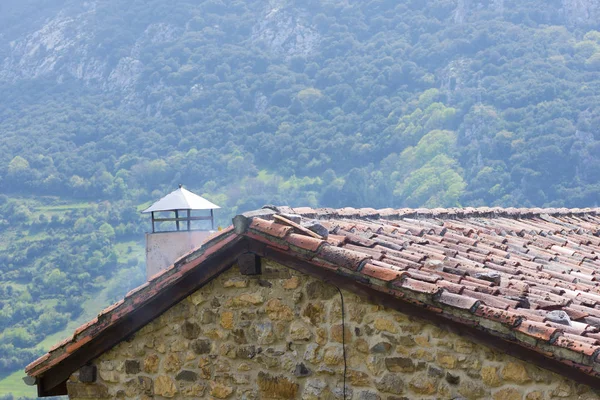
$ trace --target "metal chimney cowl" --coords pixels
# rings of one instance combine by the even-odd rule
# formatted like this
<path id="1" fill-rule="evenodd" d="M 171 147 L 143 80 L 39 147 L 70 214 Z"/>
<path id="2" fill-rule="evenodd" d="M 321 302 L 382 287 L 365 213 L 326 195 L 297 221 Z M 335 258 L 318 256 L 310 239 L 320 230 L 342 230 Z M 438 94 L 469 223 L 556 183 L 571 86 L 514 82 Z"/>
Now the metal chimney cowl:
<path id="1" fill-rule="evenodd" d="M 221 207 L 185 189 L 180 184 L 178 189 L 165 196 L 146 209 L 141 213 L 152 213 L 152 232 L 146 233 L 146 269 L 147 281 L 156 274 L 172 265 L 177 259 L 198 247 L 214 232 L 214 210 Z M 210 222 L 210 229 L 202 229 L 194 228 L 193 224 L 203 221 Z M 191 213 L 196 210 L 210 210 L 210 216 L 195 216 Z M 158 217 L 157 214 L 167 214 L 168 217 Z M 164 230 L 165 224 L 171 229 Z"/>

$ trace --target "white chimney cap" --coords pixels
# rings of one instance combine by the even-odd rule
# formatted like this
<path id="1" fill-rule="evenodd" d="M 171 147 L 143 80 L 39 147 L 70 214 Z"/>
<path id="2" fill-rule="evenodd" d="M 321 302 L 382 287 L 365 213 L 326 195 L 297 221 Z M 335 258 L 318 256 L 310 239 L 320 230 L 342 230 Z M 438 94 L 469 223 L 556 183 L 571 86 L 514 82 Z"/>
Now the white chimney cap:
<path id="1" fill-rule="evenodd" d="M 162 198 L 143 211 L 141 212 L 144 213 L 180 210 L 198 210 L 219 209 L 220 207 L 205 199 L 185 189 L 180 184 L 180 188 L 172 192 Z"/>

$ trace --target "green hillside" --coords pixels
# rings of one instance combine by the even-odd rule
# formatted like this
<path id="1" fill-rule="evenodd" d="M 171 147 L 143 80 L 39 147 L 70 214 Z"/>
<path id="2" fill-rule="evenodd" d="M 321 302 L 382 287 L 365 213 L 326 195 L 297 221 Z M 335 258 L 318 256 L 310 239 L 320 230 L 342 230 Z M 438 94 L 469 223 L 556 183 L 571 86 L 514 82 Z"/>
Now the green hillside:
<path id="1" fill-rule="evenodd" d="M 107 202 L 98 204 L 85 202 L 71 203 L 55 198 L 9 198 L 3 195 L 0 199 L 0 219 L 3 223 L 0 232 L 0 261 L 2 276 L 0 283 L 0 324 L 2 328 L 0 335 L 0 368 L 2 376 L 24 366 L 24 360 L 30 361 L 69 334 L 65 327 L 71 330 L 89 319 L 128 290 L 144 281 L 144 252 L 142 235 L 125 235 L 117 222 L 119 212 Z M 116 234 L 111 224 L 120 229 L 120 235 Z M 6 382 L 0 382 L 1 389 Z"/>
<path id="2" fill-rule="evenodd" d="M 560 206 L 583 207 L 600 205 L 600 0 L 402 0 L 256 0 L 42 1 L 4 0 L 0 5 L 0 309 L 0 377 L 9 375 L 42 352 L 40 342 L 87 312 L 84 301 L 105 290 L 107 302 L 124 294 L 130 286 L 143 281 L 143 259 L 138 250 L 148 223 L 138 213 L 141 206 L 175 189 L 178 183 L 222 206 L 217 223 L 227 225 L 236 213 L 270 204 L 340 207 Z"/>

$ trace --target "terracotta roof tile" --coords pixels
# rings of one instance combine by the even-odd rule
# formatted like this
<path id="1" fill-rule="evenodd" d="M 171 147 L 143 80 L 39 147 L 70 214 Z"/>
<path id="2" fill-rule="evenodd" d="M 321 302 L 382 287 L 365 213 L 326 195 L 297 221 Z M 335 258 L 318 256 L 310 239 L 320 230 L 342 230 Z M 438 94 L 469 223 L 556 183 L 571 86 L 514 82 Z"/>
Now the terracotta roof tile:
<path id="1" fill-rule="evenodd" d="M 495 308 L 507 310 L 509 307 L 516 308 L 519 306 L 519 302 L 502 297 L 480 292 L 473 291 L 469 289 L 465 289 L 462 293 L 476 299 L 480 300 L 486 305 L 491 306 Z"/>
<path id="2" fill-rule="evenodd" d="M 465 287 L 462 285 L 458 285 L 460 284 L 453 283 L 447 280 L 440 280 L 436 282 L 438 286 L 448 291 L 457 294 L 461 294 Z"/>
<path id="3" fill-rule="evenodd" d="M 363 247 L 370 248 L 374 247 L 374 246 L 378 243 L 373 240 L 367 237 L 350 233 L 348 233 L 341 231 L 343 232 L 338 232 L 345 235 L 346 237 L 346 242 L 355 245 Z"/>
<path id="4" fill-rule="evenodd" d="M 88 335 L 78 339 L 75 342 L 71 343 L 67 346 L 66 347 L 65 351 L 68 353 L 73 353 L 84 345 L 92 340 L 92 336 Z"/>
<path id="5" fill-rule="evenodd" d="M 327 238 L 327 242 L 330 244 L 334 246 L 339 246 L 343 245 L 346 241 L 346 237 L 342 235 L 339 235 L 329 234 Z"/>
<path id="6" fill-rule="evenodd" d="M 385 250 L 379 251 L 376 249 L 367 248 L 359 246 L 348 244 L 344 246 L 347 250 L 348 249 L 360 252 L 371 256 L 376 260 L 380 260 L 384 258 L 385 254 Z"/>
<path id="7" fill-rule="evenodd" d="M 318 253 L 319 258 L 339 266 L 356 271 L 361 265 L 365 261 L 372 258 L 372 256 L 343 248 L 335 247 L 326 245 L 322 247 Z"/>
<path id="8" fill-rule="evenodd" d="M 301 215 L 307 218 L 316 218 L 317 214 L 317 212 L 313 209 L 309 207 L 296 207 L 294 208 L 293 209 L 293 213 L 296 214 Z"/>
<path id="9" fill-rule="evenodd" d="M 326 242 L 323 240 L 314 238 L 309 236 L 299 234 L 291 233 L 286 241 L 292 246 L 309 251 L 315 252 Z"/>
<path id="10" fill-rule="evenodd" d="M 514 327 L 518 326 L 522 322 L 524 318 L 523 316 L 511 311 L 504 310 L 483 304 L 480 304 L 474 314 L 479 317 L 485 318 L 485 319 L 497 322 Z"/>
<path id="11" fill-rule="evenodd" d="M 39 365 L 43 363 L 50 358 L 53 354 L 52 354 L 49 352 L 48 352 L 36 360 L 26 366 L 25 371 L 30 371 L 34 369 Z"/>
<path id="12" fill-rule="evenodd" d="M 556 339 L 560 332 L 559 329 L 548 326 L 546 324 L 538 322 L 528 320 L 524 320 L 515 330 L 531 337 L 549 342 L 550 342 Z"/>
<path id="13" fill-rule="evenodd" d="M 289 250 L 289 246 L 286 241 L 282 243 L 268 238 L 263 235 L 258 234 L 251 231 L 249 231 L 245 233 L 246 238 L 247 237 L 268 244 L 269 246 L 277 248 L 283 250 Z"/>
<path id="14" fill-rule="evenodd" d="M 407 273 L 410 277 L 424 282 L 435 283 L 442 279 L 437 273 L 428 273 L 428 271 L 424 270 L 419 270 L 407 269 Z"/>
<path id="15" fill-rule="evenodd" d="M 556 346 L 571 350 L 578 353 L 591 357 L 596 354 L 600 351 L 600 346 L 595 345 L 587 343 L 580 338 L 576 338 L 572 335 L 568 336 L 565 335 L 558 337 L 554 344 Z"/>
<path id="16" fill-rule="evenodd" d="M 389 263 L 393 265 L 395 265 L 401 268 L 414 268 L 416 269 L 420 267 L 420 264 L 407 259 L 392 256 L 388 254 L 385 254 L 383 259 L 382 260 Z"/>
<path id="17" fill-rule="evenodd" d="M 406 278 L 397 284 L 397 286 L 416 292 L 422 293 L 433 294 L 440 292 L 442 289 L 434 283 L 430 283 L 410 278 Z"/>
<path id="18" fill-rule="evenodd" d="M 283 225 L 272 221 L 263 220 L 258 218 L 254 218 L 250 224 L 249 229 L 256 231 L 260 233 L 275 237 L 282 239 L 284 238 L 293 231 L 293 227 Z"/>
<path id="19" fill-rule="evenodd" d="M 452 293 L 448 291 L 444 291 L 437 297 L 436 301 L 445 305 L 473 312 L 477 309 L 481 302 L 478 300 L 469 296 Z"/>
<path id="20" fill-rule="evenodd" d="M 70 336 L 57 343 L 50 348 L 49 352 L 51 352 L 66 345 L 66 344 L 70 343 L 73 337 L 71 336 Z"/>
<path id="21" fill-rule="evenodd" d="M 86 329 L 91 326 L 97 323 L 98 322 L 98 318 L 97 317 L 93 319 L 77 328 L 74 333 L 73 336 L 77 336 L 78 335 Z"/>
<path id="22" fill-rule="evenodd" d="M 364 275 L 384 281 L 392 281 L 398 278 L 407 273 L 401 272 L 390 268 L 386 268 L 374 265 L 375 264 L 366 263 L 364 267 L 362 268 L 361 273 Z"/>

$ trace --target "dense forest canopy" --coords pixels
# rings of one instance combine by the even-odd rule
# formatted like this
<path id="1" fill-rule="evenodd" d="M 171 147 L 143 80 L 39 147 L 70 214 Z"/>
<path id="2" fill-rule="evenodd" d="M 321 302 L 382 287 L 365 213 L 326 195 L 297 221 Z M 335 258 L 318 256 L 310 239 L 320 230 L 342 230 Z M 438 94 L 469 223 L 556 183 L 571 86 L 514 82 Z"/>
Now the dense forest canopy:
<path id="1" fill-rule="evenodd" d="M 587 206 L 598 202 L 599 157 L 598 106 L 600 39 L 598 28 L 600 5 L 596 0 L 540 2 L 492 1 L 202 1 L 134 1 L 109 0 L 96 2 L 8 2 L 0 19 L 0 80 L 4 100 L 0 104 L 0 129 L 4 151 L 0 155 L 0 177 L 4 194 L 69 196 L 86 199 L 132 199 L 141 203 L 181 182 L 237 210 L 257 207 L 270 202 L 336 206 L 454 206 L 458 205 Z"/>
<path id="2" fill-rule="evenodd" d="M 147 227 L 137 212 L 140 206 L 176 188 L 179 183 L 222 206 L 218 223 L 225 225 L 235 213 L 271 204 L 341 207 L 534 206 L 598 207 L 600 198 L 600 0 L 378 0 L 366 1 L 350 0 L 104 0 L 82 2 L 71 0 L 6 0 L 0 3 L 0 259 L 0 326 L 12 327 L 0 335 L 0 372 L 8 371 L 36 353 L 35 344 L 82 311 L 77 305 L 117 273 L 131 283 L 141 278 L 138 262 L 119 253 L 117 244 L 139 238 Z M 93 205 L 63 213 L 47 212 L 48 202 L 59 208 L 70 201 Z M 39 314 L 56 312 L 51 327 L 35 326 Z M 116 284 L 112 294 L 120 295 L 128 286 Z"/>

